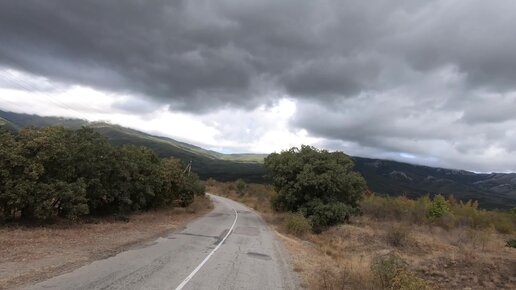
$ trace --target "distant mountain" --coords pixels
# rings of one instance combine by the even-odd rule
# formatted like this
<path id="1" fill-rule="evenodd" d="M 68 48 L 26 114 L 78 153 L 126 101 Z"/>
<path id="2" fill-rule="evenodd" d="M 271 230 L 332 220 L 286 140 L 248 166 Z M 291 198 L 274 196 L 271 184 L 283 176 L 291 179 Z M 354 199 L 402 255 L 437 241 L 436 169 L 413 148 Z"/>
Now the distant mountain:
<path id="1" fill-rule="evenodd" d="M 0 109 L 0 117 L 8 122 L 12 125 L 18 128 L 23 128 L 29 126 L 43 127 L 52 126 L 63 126 L 69 128 L 76 129 L 80 128 L 89 124 L 89 122 L 85 120 L 78 119 L 74 119 L 59 117 L 44 117 L 36 115 L 22 114 L 10 112 L 2 111 Z"/>
<path id="2" fill-rule="evenodd" d="M 482 207 L 506 209 L 516 207 L 516 173 L 507 173 L 477 174 L 469 171 L 437 168 L 385 160 L 354 157 L 355 167 L 366 179 L 369 187 L 372 191 L 390 195 L 404 195 L 414 198 L 428 193 L 432 194 L 441 193 L 445 195 L 453 194 L 457 198 L 461 200 L 477 199 Z"/>
<path id="3" fill-rule="evenodd" d="M 474 199 L 479 201 L 482 207 L 506 209 L 516 207 L 516 173 L 506 174 L 502 173 L 480 174 L 462 170 L 455 170 L 416 165 L 393 161 L 358 157 L 353 157 L 356 169 L 366 178 L 369 188 L 373 191 L 381 194 L 394 195 L 405 195 L 412 198 L 427 194 L 441 193 L 447 195 L 453 194 L 457 199 L 464 200 Z M 44 117 L 0 111 L 0 125 L 16 129 L 22 128 L 30 125 L 38 127 L 57 125 L 75 129 L 85 126 L 93 127 L 96 131 L 110 139 L 114 145 L 133 144 L 149 147 L 163 157 L 173 156 L 182 160 L 186 163 L 192 161 L 193 169 L 204 179 L 211 177 L 223 181 L 235 180 L 241 178 L 255 182 L 266 182 L 265 171 L 262 164 L 263 158 L 267 155 L 259 154 L 224 154 L 168 138 L 155 136 L 131 129 L 106 123 L 98 122 L 91 123 L 83 120 L 54 117 Z"/>
<path id="4" fill-rule="evenodd" d="M 1 117 L 0 118 L 0 127 L 7 128 L 5 129 L 12 130 L 18 130 L 18 127 L 8 120 Z"/>

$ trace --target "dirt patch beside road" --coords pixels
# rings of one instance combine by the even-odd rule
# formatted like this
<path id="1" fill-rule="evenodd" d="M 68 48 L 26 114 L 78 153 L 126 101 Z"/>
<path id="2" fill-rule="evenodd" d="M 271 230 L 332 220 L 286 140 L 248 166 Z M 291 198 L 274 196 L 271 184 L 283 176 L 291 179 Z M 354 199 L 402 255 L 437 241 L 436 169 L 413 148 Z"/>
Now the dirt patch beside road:
<path id="1" fill-rule="evenodd" d="M 208 212 L 212 207 L 211 202 L 206 198 L 198 198 L 189 208 L 164 209 L 132 215 L 128 222 L 111 219 L 100 219 L 88 224 L 71 224 L 59 223 L 42 227 L 25 227 L 21 226 L 0 228 L 0 289 L 16 288 L 35 283 L 72 270 L 96 260 L 105 258 L 144 243 L 151 242 L 158 237 L 167 235 L 195 218 Z"/>

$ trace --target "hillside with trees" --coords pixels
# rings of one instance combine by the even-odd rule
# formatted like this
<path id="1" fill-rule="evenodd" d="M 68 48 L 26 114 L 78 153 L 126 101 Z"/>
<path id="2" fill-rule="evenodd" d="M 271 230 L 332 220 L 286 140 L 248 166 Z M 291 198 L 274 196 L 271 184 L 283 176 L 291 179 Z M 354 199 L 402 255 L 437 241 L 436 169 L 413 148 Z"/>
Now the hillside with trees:
<path id="1" fill-rule="evenodd" d="M 243 178 L 249 181 L 258 182 L 265 182 L 265 170 L 262 163 L 264 155 L 246 154 L 223 154 L 196 146 L 165 137 L 154 136 L 146 133 L 116 125 L 100 122 L 89 122 L 84 120 L 55 117 L 43 117 L 35 115 L 21 114 L 10 112 L 5 112 L 0 110 L 0 116 L 7 120 L 11 130 L 17 130 L 29 126 L 33 126 L 39 128 L 44 128 L 50 126 L 61 126 L 71 129 L 79 129 L 84 126 L 89 127 L 108 139 L 113 145 L 118 146 L 129 145 L 144 146 L 153 150 L 159 157 L 164 158 L 172 157 L 180 159 L 186 164 L 192 162 L 192 168 L 202 179 L 215 178 L 222 181 L 229 181 Z"/>

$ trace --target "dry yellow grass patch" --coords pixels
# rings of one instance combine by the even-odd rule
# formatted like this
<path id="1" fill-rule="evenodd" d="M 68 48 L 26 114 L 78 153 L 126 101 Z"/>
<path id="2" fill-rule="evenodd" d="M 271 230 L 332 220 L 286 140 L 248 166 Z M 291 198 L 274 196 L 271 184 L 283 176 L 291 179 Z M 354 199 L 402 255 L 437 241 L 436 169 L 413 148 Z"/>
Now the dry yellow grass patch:
<path id="1" fill-rule="evenodd" d="M 287 243 L 296 262 L 296 266 L 304 269 L 303 274 L 308 289 L 380 289 L 371 272 L 371 261 L 375 256 L 396 253 L 407 262 L 409 271 L 428 282 L 430 287 L 438 289 L 516 289 L 516 250 L 504 246 L 504 242 L 507 237 L 492 230 L 455 229 L 448 232 L 438 227 L 420 226 L 409 227 L 407 235 L 408 242 L 395 246 L 387 238 L 391 227 L 399 224 L 391 222 L 378 222 L 365 217 L 359 217 L 352 220 L 352 224 L 335 227 L 319 235 L 310 235 L 307 242 Z"/>

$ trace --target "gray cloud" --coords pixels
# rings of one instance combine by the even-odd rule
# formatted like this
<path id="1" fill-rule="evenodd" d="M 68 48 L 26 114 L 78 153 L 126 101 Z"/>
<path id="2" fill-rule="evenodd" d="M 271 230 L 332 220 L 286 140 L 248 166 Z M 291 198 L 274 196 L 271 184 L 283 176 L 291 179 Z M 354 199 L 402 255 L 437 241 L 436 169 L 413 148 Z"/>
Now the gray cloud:
<path id="1" fill-rule="evenodd" d="M 56 80 L 63 84 L 82 84 L 105 90 L 139 96 L 153 104 L 129 103 L 115 104 L 121 109 L 137 112 L 151 110 L 159 104 L 169 104 L 171 110 L 204 113 L 232 107 L 251 109 L 285 96 L 298 100 L 298 110 L 291 123 L 292 127 L 306 129 L 311 135 L 327 138 L 329 147 L 339 144 L 349 144 L 356 152 L 373 155 L 410 153 L 423 160 L 439 160 L 444 165 L 479 170 L 516 170 L 516 159 L 498 157 L 514 152 L 515 136 L 511 127 L 514 123 L 516 80 L 516 37 L 514 33 L 516 2 L 510 0 L 474 1 L 302 0 L 278 1 L 274 0 L 126 1 L 81 1 L 33 0 L 29 1 L 1 1 L 0 6 L 0 65 Z"/>
<path id="2" fill-rule="evenodd" d="M 451 64 L 466 75 L 467 84 L 474 87 L 485 86 L 512 91 L 516 77 L 515 39 L 512 29 L 516 23 L 511 13 L 516 7 L 513 1 L 460 1 L 452 3 L 448 1 L 333 1 L 329 0 L 309 1 L 148 1 L 48 1 L 5 1 L 0 4 L 0 59 L 2 64 L 68 82 L 81 83 L 112 90 L 144 94 L 192 111 L 208 106 L 256 106 L 268 90 L 285 90 L 293 96 L 309 98 L 352 96 L 364 91 L 400 85 L 401 79 L 396 83 L 382 83 L 381 75 L 401 73 L 404 66 L 425 72 Z M 397 67 L 389 67 L 397 60 Z"/>
<path id="3" fill-rule="evenodd" d="M 120 99 L 115 101 L 111 106 L 112 109 L 119 110 L 126 112 L 137 114 L 147 114 L 155 112 L 160 106 L 159 104 L 143 99 L 126 98 Z"/>

